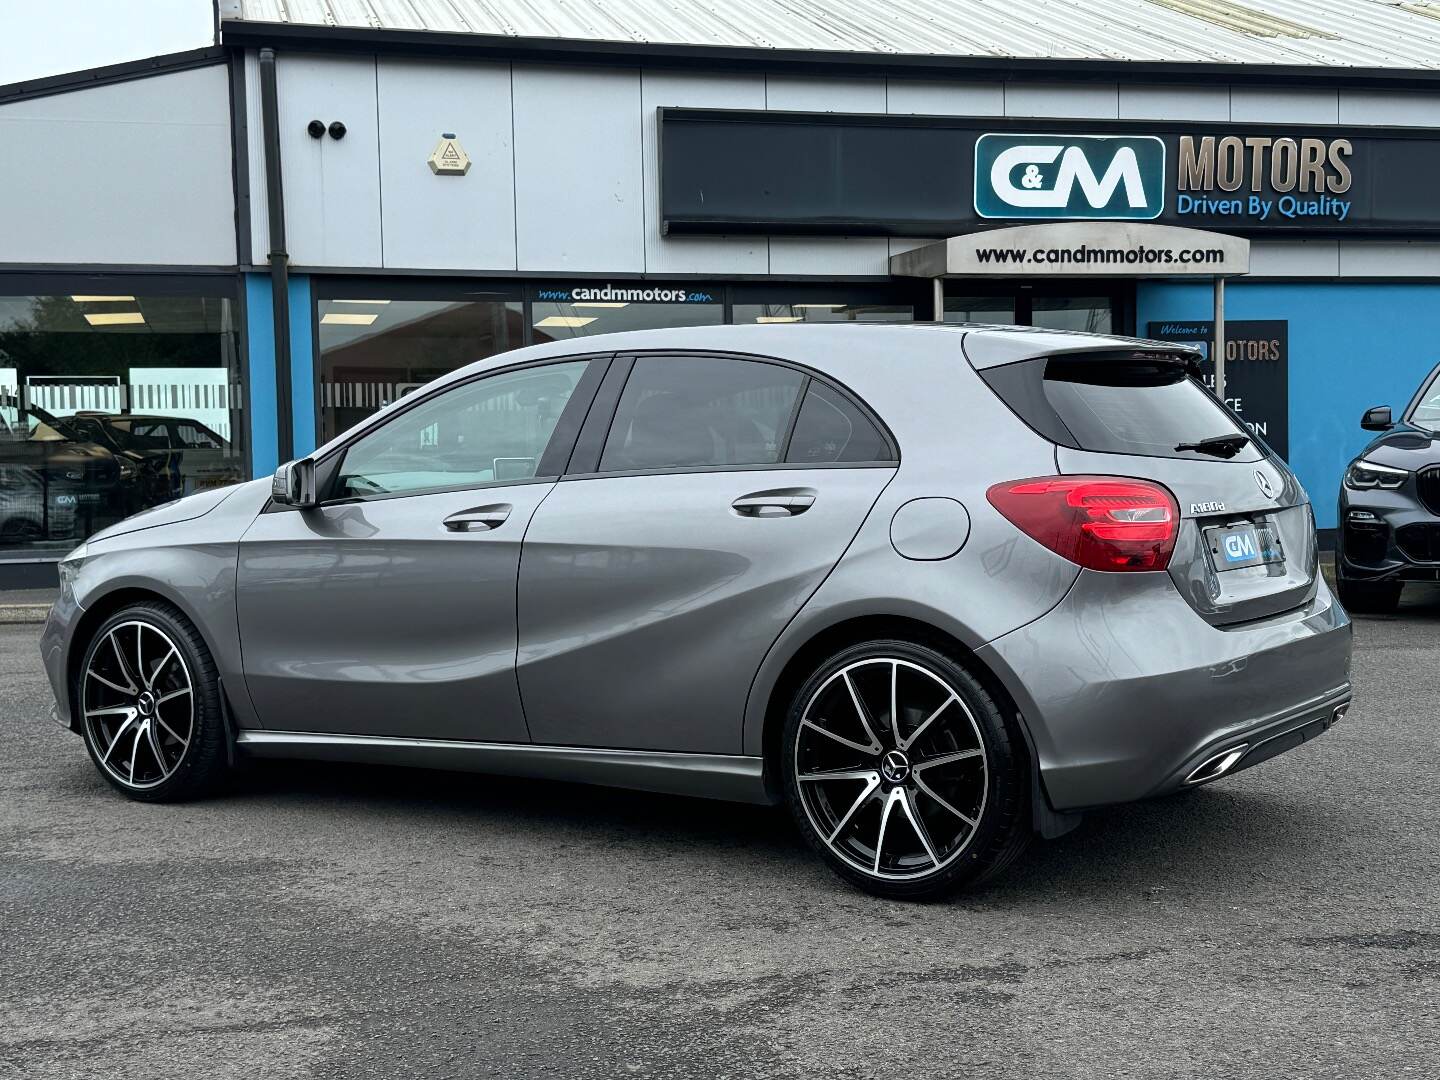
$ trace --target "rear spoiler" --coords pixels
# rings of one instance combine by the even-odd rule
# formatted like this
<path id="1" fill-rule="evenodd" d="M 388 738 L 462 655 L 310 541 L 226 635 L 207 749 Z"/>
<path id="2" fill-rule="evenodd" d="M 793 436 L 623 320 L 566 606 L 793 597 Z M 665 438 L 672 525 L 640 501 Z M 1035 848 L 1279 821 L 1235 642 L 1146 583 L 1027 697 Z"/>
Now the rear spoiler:
<path id="1" fill-rule="evenodd" d="M 1034 331 L 1023 333 L 1013 331 L 981 332 L 968 333 L 963 340 L 962 347 L 969 362 L 978 371 L 1039 358 L 1057 358 L 1111 362 L 1129 360 L 1182 365 L 1188 375 L 1198 375 L 1204 356 L 1198 348 L 1173 343 L 1073 333 Z"/>

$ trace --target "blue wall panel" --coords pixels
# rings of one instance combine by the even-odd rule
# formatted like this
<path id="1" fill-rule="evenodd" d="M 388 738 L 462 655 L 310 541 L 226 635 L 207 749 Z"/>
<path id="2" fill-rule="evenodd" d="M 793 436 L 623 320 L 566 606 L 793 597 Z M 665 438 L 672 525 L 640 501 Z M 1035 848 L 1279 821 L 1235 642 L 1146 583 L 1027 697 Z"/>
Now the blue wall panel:
<path id="1" fill-rule="evenodd" d="M 1335 528 L 1336 497 L 1344 467 L 1372 437 L 1358 426 L 1362 410 L 1374 404 L 1390 404 L 1398 411 L 1406 404 L 1420 381 L 1440 358 L 1440 285 L 1404 284 L 1297 283 L 1293 284 L 1234 282 L 1226 286 L 1226 320 L 1281 319 L 1289 321 L 1289 423 L 1290 463 L 1311 495 L 1319 528 Z M 1141 283 L 1137 298 L 1137 330 L 1143 335 L 1152 320 L 1207 320 L 1212 316 L 1210 284 Z"/>
<path id="2" fill-rule="evenodd" d="M 252 476 L 257 477 L 271 475 L 278 466 L 277 436 L 276 363 L 274 344 L 272 298 L 268 274 L 248 273 L 245 277 L 246 299 L 246 330 L 248 350 L 248 372 L 249 442 Z"/>
<path id="3" fill-rule="evenodd" d="M 298 275 L 289 278 L 289 304 L 291 367 L 291 389 L 294 453 L 297 458 L 308 454 L 316 448 L 317 417 L 315 398 L 316 379 L 314 358 L 313 307 L 309 275 Z"/>

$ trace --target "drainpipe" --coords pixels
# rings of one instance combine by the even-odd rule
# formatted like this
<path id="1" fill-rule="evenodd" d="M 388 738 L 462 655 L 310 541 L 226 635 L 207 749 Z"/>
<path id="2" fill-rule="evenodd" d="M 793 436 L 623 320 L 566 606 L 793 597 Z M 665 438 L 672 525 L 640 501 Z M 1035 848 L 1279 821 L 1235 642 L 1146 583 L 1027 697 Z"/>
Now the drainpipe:
<path id="1" fill-rule="evenodd" d="M 269 230 L 269 260 L 273 308 L 277 419 L 279 460 L 286 463 L 293 458 L 293 425 L 291 395 L 291 357 L 289 333 L 288 272 L 279 133 L 277 80 L 274 49 L 267 47 L 260 50 L 259 65 Z"/>
<path id="2" fill-rule="evenodd" d="M 1225 290 L 1225 278 L 1216 274 L 1213 285 L 1213 343 L 1212 347 L 1215 375 L 1215 395 L 1223 405 L 1226 398 L 1226 369 Z"/>

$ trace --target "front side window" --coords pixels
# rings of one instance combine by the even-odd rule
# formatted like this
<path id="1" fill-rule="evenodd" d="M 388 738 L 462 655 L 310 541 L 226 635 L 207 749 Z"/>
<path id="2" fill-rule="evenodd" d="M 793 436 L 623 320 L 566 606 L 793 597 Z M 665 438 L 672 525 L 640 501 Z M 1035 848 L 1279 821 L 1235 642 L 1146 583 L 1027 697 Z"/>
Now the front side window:
<path id="1" fill-rule="evenodd" d="M 806 377 L 796 370 L 767 363 L 725 358 L 680 356 L 637 358 L 623 393 L 600 462 L 600 471 L 627 471 L 770 464 L 780 461 L 794 409 Z"/>
<path id="2" fill-rule="evenodd" d="M 589 363 L 576 361 L 505 372 L 472 381 L 441 393 L 359 438 L 345 452 L 336 483 L 337 497 L 346 498 L 460 488 L 498 482 L 528 480 L 538 475 L 540 461 L 562 414 Z"/>

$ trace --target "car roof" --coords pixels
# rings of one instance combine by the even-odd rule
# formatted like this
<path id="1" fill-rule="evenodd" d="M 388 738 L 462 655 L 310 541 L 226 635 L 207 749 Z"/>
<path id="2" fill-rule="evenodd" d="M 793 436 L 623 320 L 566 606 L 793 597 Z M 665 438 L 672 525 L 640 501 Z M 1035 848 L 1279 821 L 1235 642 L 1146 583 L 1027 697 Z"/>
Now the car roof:
<path id="1" fill-rule="evenodd" d="M 555 357 L 628 351 L 691 350 L 749 353 L 805 362 L 829 352 L 872 351 L 878 348 L 900 349 L 943 334 L 978 366 L 991 366 L 976 360 L 976 352 L 1008 357 L 1004 362 L 1052 352 L 1108 351 L 1136 348 L 1193 351 L 1184 346 L 1113 335 L 1006 325 L 950 323 L 878 323 L 836 322 L 829 323 L 729 324 L 635 330 L 564 339 L 533 345 L 493 356 L 444 377 L 447 381 L 489 368 Z M 901 359 L 904 353 L 890 353 L 887 360 Z M 822 361 L 814 366 L 825 371 L 829 366 Z"/>
<path id="2" fill-rule="evenodd" d="M 730 353 L 782 360 L 813 368 L 854 391 L 879 411 L 883 398 L 906 401 L 897 408 L 913 407 L 926 393 L 921 379 L 896 380 L 890 377 L 900 366 L 922 371 L 927 363 L 986 367 L 1052 353 L 1114 352 L 1118 349 L 1162 348 L 1172 355 L 1184 347 L 1113 336 L 1046 330 L 1041 328 L 963 324 L 834 322 L 779 324 L 730 324 L 634 330 L 556 340 L 492 355 L 434 379 L 417 392 L 427 397 L 487 371 L 545 360 L 561 360 L 630 352 L 693 352 Z M 343 432 L 314 452 L 323 457 L 353 434 Z M 382 422 L 388 407 L 362 422 L 362 428 Z M 985 357 L 977 363 L 977 351 Z"/>

